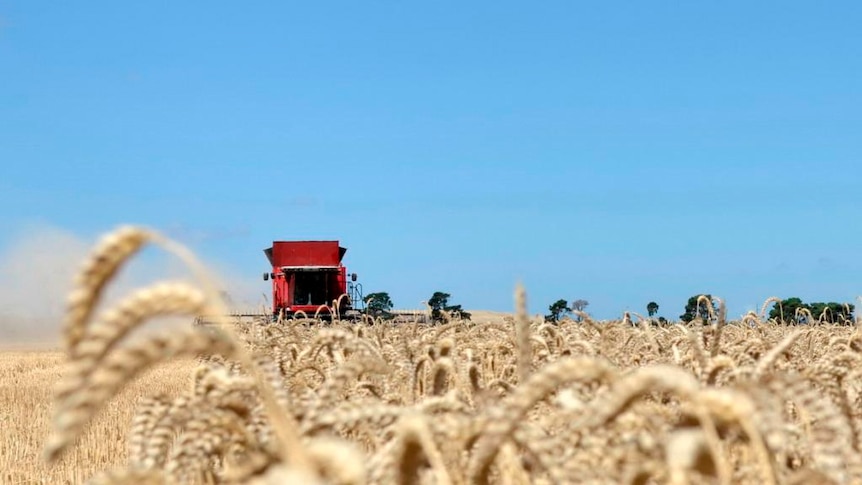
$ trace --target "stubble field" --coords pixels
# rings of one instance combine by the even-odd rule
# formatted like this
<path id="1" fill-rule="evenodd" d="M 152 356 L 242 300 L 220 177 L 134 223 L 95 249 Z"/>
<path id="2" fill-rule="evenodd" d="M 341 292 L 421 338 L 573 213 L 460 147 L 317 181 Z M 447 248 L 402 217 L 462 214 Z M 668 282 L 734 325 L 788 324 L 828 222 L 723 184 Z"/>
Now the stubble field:
<path id="1" fill-rule="evenodd" d="M 186 359 L 167 363 L 142 376 L 111 403 L 82 436 L 80 444 L 58 463 L 50 466 L 43 462 L 42 455 L 52 416 L 52 405 L 54 389 L 64 370 L 65 356 L 62 351 L 42 348 L 0 349 L 0 427 L 3 439 L 0 443 L 0 484 L 72 484 L 83 483 L 99 471 L 123 465 L 126 459 L 126 440 L 134 409 L 134 402 L 151 393 L 164 393 L 170 395 L 180 395 L 188 389 L 194 360 Z"/>

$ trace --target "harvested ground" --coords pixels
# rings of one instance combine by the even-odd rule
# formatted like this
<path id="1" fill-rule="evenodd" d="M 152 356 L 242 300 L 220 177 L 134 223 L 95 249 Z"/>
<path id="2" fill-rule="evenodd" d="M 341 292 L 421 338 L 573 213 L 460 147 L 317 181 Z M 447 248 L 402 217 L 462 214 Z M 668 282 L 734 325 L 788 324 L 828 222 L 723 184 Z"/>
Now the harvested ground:
<path id="1" fill-rule="evenodd" d="M 53 387 L 61 375 L 64 356 L 61 352 L 48 350 L 11 350 L 7 347 L 0 355 L 0 427 L 3 431 L 3 441 L 0 445 L 0 484 L 47 484 L 82 483 L 99 471 L 124 465 L 126 460 L 126 439 L 134 410 L 134 404 L 143 396 L 161 392 L 174 396 L 186 392 L 190 385 L 194 362 L 188 359 L 169 362 L 142 376 L 121 393 L 93 423 L 83 435 L 80 444 L 55 466 L 47 466 L 40 460 L 51 418 Z"/>

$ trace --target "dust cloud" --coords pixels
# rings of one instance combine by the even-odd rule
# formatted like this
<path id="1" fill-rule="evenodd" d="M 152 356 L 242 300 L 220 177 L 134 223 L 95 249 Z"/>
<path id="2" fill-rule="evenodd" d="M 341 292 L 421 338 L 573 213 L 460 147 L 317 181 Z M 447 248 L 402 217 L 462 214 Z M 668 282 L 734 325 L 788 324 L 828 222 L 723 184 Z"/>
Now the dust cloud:
<path id="1" fill-rule="evenodd" d="M 48 343 L 59 342 L 60 324 L 65 296 L 69 289 L 73 273 L 87 253 L 88 245 L 84 240 L 70 233 L 54 227 L 39 225 L 25 228 L 0 255 L 0 345 L 12 345 L 26 343 Z"/>
<path id="2" fill-rule="evenodd" d="M 5 348 L 22 346 L 59 347 L 66 298 L 75 274 L 96 241 L 55 226 L 42 224 L 28 226 L 12 237 L 10 244 L 0 254 L 0 346 Z M 132 260 L 127 262 L 107 288 L 94 315 L 136 289 L 160 280 L 184 281 L 194 284 L 192 276 L 176 258 L 152 247 L 147 247 Z M 231 311 L 260 311 L 264 303 L 260 285 L 250 278 L 232 276 L 229 268 L 204 261 L 215 284 L 226 294 Z M 159 319 L 153 324 L 157 329 L 163 326 L 190 322 L 191 318 Z"/>

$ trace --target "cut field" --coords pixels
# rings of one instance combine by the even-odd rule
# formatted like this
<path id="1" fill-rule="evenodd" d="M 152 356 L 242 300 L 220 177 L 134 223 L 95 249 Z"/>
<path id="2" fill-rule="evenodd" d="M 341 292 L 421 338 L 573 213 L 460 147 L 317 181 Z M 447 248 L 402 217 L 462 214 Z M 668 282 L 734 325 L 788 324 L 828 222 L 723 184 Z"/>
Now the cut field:
<path id="1" fill-rule="evenodd" d="M 196 363 L 189 359 L 170 362 L 147 373 L 131 384 L 91 425 L 81 438 L 80 444 L 58 463 L 50 466 L 42 462 L 42 454 L 50 426 L 54 386 L 62 374 L 65 356 L 58 350 L 7 348 L 0 351 L 0 428 L 3 432 L 0 448 L 0 484 L 72 484 L 83 483 L 97 472 L 125 464 L 127 453 L 126 439 L 134 410 L 134 404 L 143 396 L 160 392 L 176 396 L 188 391 L 191 381 L 191 372 Z"/>

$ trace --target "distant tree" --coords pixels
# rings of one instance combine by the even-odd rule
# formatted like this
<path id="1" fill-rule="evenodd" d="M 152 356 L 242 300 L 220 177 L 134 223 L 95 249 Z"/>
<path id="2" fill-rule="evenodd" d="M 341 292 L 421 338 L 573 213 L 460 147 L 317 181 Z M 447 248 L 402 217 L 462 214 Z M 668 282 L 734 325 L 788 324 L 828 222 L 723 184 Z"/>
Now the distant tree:
<path id="1" fill-rule="evenodd" d="M 444 320 L 443 312 L 453 317 L 469 320 L 472 317 L 470 313 L 462 309 L 462 305 L 448 305 L 448 299 L 452 296 L 449 294 L 444 292 L 436 291 L 428 301 L 428 304 L 431 308 L 431 319 L 436 322 L 439 322 Z"/>
<path id="2" fill-rule="evenodd" d="M 571 309 L 573 311 L 578 311 L 583 312 L 589 304 L 588 300 L 578 299 L 572 302 Z M 581 320 L 581 316 L 577 314 L 577 320 L 579 321 Z"/>
<path id="3" fill-rule="evenodd" d="M 820 320 L 829 323 L 846 323 L 850 324 L 854 323 L 854 314 L 855 306 L 849 303 L 827 302 L 820 302 L 806 303 L 797 297 L 791 297 L 776 303 L 770 311 L 768 317 L 780 322 L 796 324 L 806 324 L 811 323 L 806 312 L 800 313 L 800 310 L 808 310 L 815 321 Z"/>
<path id="4" fill-rule="evenodd" d="M 659 323 L 663 325 L 668 323 L 667 319 L 664 317 L 662 316 L 658 318 L 659 322 Z"/>
<path id="5" fill-rule="evenodd" d="M 431 317 L 433 321 L 438 321 L 442 320 L 442 312 L 445 306 L 446 306 L 451 295 L 448 293 L 436 291 L 428 301 L 428 304 L 431 309 Z"/>
<path id="6" fill-rule="evenodd" d="M 647 304 L 647 308 L 648 314 L 651 317 L 657 314 L 659 307 L 659 306 L 656 302 L 652 301 Z"/>
<path id="7" fill-rule="evenodd" d="M 683 322 L 688 323 L 692 321 L 699 316 L 703 321 L 708 322 L 710 319 L 710 315 L 709 308 L 706 303 L 702 303 L 698 304 L 700 293 L 689 298 L 685 308 L 685 313 L 679 316 Z M 710 294 L 704 295 L 709 299 L 712 306 L 713 313 L 717 314 L 718 310 Z"/>
<path id="8" fill-rule="evenodd" d="M 365 298 L 366 308 L 366 314 L 373 316 L 380 316 L 386 318 L 391 317 L 390 312 L 394 306 L 392 300 L 387 292 L 377 292 L 368 294 Z"/>
<path id="9" fill-rule="evenodd" d="M 564 314 L 570 312 L 572 309 L 567 306 L 567 302 L 563 299 L 556 300 L 556 302 L 549 306 L 549 314 L 545 316 L 545 320 L 552 323 L 556 323 L 561 319 Z"/>
<path id="10" fill-rule="evenodd" d="M 843 304 L 835 302 L 816 302 L 810 304 L 810 310 L 814 318 L 820 320 L 822 315 L 822 320 L 828 323 L 853 323 L 855 306 L 852 304 Z"/>
<path id="11" fill-rule="evenodd" d="M 768 318 L 785 323 L 808 323 L 805 316 L 797 315 L 797 309 L 810 309 L 809 305 L 805 304 L 799 297 L 791 297 L 775 303 L 775 304 L 768 314 Z"/>

